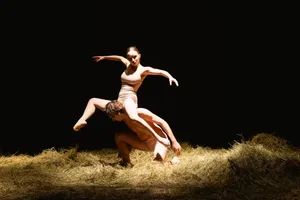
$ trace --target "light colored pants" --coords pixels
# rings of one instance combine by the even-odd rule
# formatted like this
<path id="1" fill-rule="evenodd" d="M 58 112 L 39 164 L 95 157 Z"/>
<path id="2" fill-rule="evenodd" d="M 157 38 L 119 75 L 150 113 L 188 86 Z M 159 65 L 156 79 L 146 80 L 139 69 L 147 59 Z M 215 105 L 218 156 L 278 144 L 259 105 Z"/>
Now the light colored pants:
<path id="1" fill-rule="evenodd" d="M 158 141 L 156 138 L 152 138 L 154 139 L 150 139 L 146 141 L 147 145 L 149 148 L 149 149 L 153 150 L 153 153 L 154 159 L 158 158 L 159 160 L 159 155 L 163 161 L 164 160 L 165 160 L 167 154 L 168 148 L 164 145 L 159 142 Z"/>

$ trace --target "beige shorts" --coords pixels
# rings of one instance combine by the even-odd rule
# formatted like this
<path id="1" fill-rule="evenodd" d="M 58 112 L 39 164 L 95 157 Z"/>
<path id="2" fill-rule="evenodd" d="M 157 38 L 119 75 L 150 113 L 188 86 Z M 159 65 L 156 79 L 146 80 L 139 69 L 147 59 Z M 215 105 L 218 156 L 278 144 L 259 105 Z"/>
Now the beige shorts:
<path id="1" fill-rule="evenodd" d="M 133 99 L 134 103 L 137 104 L 138 100 L 136 93 L 129 91 L 122 91 L 119 93 L 118 100 L 118 101 L 122 102 L 123 104 L 125 100 L 129 98 L 132 99 Z"/>
<path id="2" fill-rule="evenodd" d="M 150 139 L 146 141 L 147 145 L 149 149 L 153 150 L 153 155 L 155 159 L 158 155 L 159 155 L 164 161 L 167 155 L 168 149 L 169 148 L 159 142 L 158 141 L 156 138 L 152 138 L 154 139 Z"/>

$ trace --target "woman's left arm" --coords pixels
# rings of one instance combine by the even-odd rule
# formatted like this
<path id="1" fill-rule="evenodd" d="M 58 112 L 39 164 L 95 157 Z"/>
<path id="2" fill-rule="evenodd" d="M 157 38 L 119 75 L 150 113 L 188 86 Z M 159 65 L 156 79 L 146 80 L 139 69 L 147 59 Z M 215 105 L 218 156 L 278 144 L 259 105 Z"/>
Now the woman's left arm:
<path id="1" fill-rule="evenodd" d="M 172 82 L 173 82 L 177 85 L 175 86 L 179 86 L 178 83 L 178 81 L 168 72 L 164 70 L 158 69 L 151 67 L 145 67 L 145 69 L 144 74 L 147 75 L 160 75 L 165 77 L 169 79 L 170 86 L 171 84 L 172 86 Z"/>

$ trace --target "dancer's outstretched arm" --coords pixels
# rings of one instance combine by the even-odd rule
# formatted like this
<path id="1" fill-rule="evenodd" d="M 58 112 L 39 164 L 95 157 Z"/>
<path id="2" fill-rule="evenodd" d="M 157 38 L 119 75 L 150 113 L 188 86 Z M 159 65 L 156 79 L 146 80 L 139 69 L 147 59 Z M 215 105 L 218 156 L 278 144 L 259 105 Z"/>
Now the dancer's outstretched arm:
<path id="1" fill-rule="evenodd" d="M 121 61 L 127 68 L 130 64 L 129 60 L 122 56 L 116 55 L 107 55 L 105 56 L 95 56 L 91 57 L 95 60 L 94 61 L 98 62 L 102 60 L 106 60 Z"/>
<path id="2" fill-rule="evenodd" d="M 173 82 L 177 85 L 175 86 L 179 86 L 178 81 L 168 72 L 164 70 L 158 69 L 151 67 L 147 66 L 149 67 L 145 67 L 146 69 L 144 73 L 146 75 L 160 75 L 165 77 L 169 79 L 170 86 L 171 84 L 172 86 L 172 82 Z"/>

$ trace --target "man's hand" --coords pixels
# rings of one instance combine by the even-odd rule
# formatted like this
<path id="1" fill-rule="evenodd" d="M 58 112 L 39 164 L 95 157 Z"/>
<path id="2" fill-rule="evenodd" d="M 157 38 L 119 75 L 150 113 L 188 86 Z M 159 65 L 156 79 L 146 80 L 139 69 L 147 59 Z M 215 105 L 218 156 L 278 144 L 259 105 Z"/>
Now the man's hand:
<path id="1" fill-rule="evenodd" d="M 173 142 L 172 145 L 172 149 L 177 157 L 178 155 L 179 157 L 182 148 L 180 144 L 176 141 L 177 142 Z"/>

